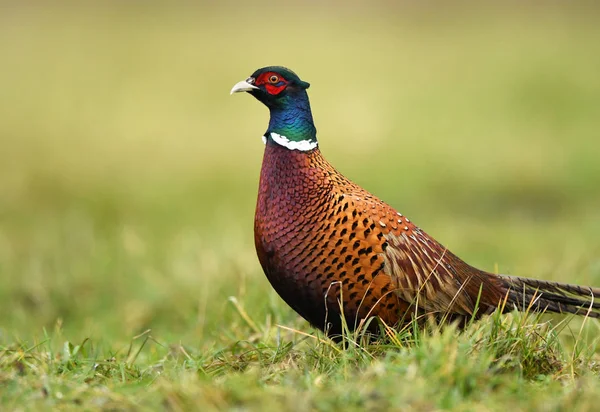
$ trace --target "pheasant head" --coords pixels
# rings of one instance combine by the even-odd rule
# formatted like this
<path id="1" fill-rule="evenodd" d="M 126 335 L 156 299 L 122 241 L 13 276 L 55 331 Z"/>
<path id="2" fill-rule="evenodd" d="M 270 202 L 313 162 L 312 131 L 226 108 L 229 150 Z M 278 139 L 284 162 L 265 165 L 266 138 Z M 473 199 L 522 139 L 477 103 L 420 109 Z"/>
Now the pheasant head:
<path id="1" fill-rule="evenodd" d="M 266 140 L 272 139 L 278 144 L 287 148 L 306 151 L 317 147 L 316 129 L 313 120 L 308 96 L 306 90 L 311 85 L 302 80 L 292 71 L 286 68 L 278 66 L 269 66 L 257 70 L 248 78 L 235 84 L 230 93 L 247 92 L 268 107 L 270 111 L 270 119 L 269 126 L 264 136 Z"/>

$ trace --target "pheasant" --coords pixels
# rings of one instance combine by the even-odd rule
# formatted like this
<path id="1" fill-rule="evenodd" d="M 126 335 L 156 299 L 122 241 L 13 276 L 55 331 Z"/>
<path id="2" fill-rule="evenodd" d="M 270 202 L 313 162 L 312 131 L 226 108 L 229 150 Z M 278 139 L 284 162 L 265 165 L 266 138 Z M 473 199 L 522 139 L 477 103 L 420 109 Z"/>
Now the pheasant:
<path id="1" fill-rule="evenodd" d="M 387 325 L 401 327 L 414 319 L 429 318 L 462 322 L 488 314 L 499 308 L 505 312 L 512 310 L 579 314 L 600 318 L 600 302 L 595 302 L 595 296 L 600 296 L 600 288 L 588 287 L 490 273 L 471 266 L 452 253 L 399 212 L 341 174 L 324 158 L 319 148 L 307 91 L 310 85 L 286 67 L 272 66 L 259 69 L 248 78 L 234 85 L 230 93 L 247 92 L 268 107 L 270 114 L 268 129 L 262 137 L 265 147 L 260 179 L 254 226 L 255 245 L 259 261 L 268 280 L 282 299 L 306 320 L 332 337 L 339 337 L 345 327 L 353 331 L 361 325 L 367 325 L 368 332 L 377 332 L 377 322 L 365 322 L 372 317 L 378 318 Z"/>

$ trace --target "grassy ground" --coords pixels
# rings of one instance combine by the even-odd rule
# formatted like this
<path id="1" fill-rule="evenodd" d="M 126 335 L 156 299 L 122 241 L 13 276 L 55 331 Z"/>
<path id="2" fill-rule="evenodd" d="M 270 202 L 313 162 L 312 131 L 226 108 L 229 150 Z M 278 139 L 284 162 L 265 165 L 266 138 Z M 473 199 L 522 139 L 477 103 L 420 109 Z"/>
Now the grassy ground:
<path id="1" fill-rule="evenodd" d="M 251 7 L 232 4 L 228 7 L 66 7 L 4 6 L 0 18 L 0 332 L 0 410 L 38 410 L 42 408 L 166 409 L 309 410 L 317 409 L 486 410 L 591 410 L 600 402 L 599 355 L 600 322 L 514 315 L 486 318 L 462 332 L 408 329 L 377 345 L 356 346 L 351 335 L 345 349 L 326 340 L 295 315 L 271 290 L 255 258 L 252 239 L 252 219 L 267 111 L 249 96 L 228 97 L 230 87 L 260 66 L 284 63 L 313 84 L 310 92 L 322 150 L 339 169 L 392 204 L 466 260 L 487 270 L 600 286 L 600 116 L 600 40 L 599 11 L 582 6 L 501 8 L 384 6 L 347 10 L 339 6 Z"/>

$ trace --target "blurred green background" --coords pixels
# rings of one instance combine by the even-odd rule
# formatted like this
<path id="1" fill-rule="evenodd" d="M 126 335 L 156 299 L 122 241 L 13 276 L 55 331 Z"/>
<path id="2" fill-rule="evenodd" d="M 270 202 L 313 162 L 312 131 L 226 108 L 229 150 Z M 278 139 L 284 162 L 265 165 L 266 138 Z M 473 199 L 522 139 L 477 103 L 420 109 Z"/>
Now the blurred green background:
<path id="1" fill-rule="evenodd" d="M 294 5 L 223 2 L 189 3 L 106 2 L 97 5 L 74 3 L 1 5 L 0 19 L 0 342 L 37 339 L 58 323 L 73 342 L 88 336 L 100 341 L 125 342 L 149 327 L 159 340 L 203 347 L 247 337 L 249 330 L 227 298 L 233 295 L 253 319 L 264 324 L 279 323 L 311 331 L 272 291 L 255 257 L 252 233 L 254 206 L 263 146 L 260 137 L 267 125 L 268 111 L 250 96 L 229 96 L 230 86 L 265 65 L 287 65 L 312 84 L 309 91 L 322 151 L 339 170 L 397 208 L 464 259 L 487 270 L 600 286 L 600 9 L 591 3 L 424 3 L 394 2 L 346 3 L 299 2 Z"/>

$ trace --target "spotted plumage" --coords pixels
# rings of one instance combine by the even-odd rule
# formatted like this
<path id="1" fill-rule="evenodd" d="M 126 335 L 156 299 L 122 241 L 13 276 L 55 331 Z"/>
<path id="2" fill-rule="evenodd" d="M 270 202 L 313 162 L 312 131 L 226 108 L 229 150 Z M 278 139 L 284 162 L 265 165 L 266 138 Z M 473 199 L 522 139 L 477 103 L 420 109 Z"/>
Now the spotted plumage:
<path id="1" fill-rule="evenodd" d="M 415 317 L 420 318 L 431 315 L 439 319 L 467 320 L 493 311 L 498 308 L 585 314 L 600 318 L 600 304 L 593 301 L 594 296 L 600 295 L 600 289 L 488 273 L 472 267 L 445 248 L 404 216 L 336 171 L 320 152 L 306 89 L 310 86 L 291 71 L 282 67 L 265 67 L 234 86 L 231 93 L 243 91 L 250 93 L 270 109 L 269 127 L 264 135 L 265 147 L 255 218 L 255 244 L 259 260 L 268 279 L 279 295 L 298 313 L 312 324 L 334 336 L 342 332 L 342 313 L 349 328 L 354 329 L 367 319 L 375 317 L 389 325 L 402 325 Z"/>

